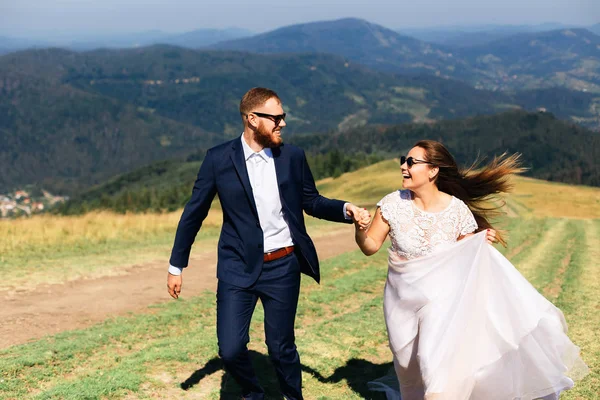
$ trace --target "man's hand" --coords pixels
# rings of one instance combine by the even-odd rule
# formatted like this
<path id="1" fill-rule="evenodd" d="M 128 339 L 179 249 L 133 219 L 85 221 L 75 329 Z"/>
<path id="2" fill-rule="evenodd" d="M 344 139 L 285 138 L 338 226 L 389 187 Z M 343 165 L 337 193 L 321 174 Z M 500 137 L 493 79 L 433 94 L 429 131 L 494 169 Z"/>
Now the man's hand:
<path id="1" fill-rule="evenodd" d="M 369 212 L 364 208 L 359 208 L 353 204 L 349 203 L 346 207 L 346 212 L 348 216 L 352 217 L 354 223 L 358 229 L 362 230 L 366 230 L 370 224 L 371 217 Z"/>
<path id="2" fill-rule="evenodd" d="M 169 295 L 175 299 L 178 299 L 178 297 L 181 291 L 182 285 L 182 275 L 173 275 L 169 273 L 168 274 L 167 284 Z"/>
<path id="3" fill-rule="evenodd" d="M 367 230 L 371 224 L 372 221 L 371 216 L 368 210 L 366 209 L 362 209 L 360 213 L 359 219 L 357 223 L 356 221 L 355 224 L 358 228 L 360 230 Z"/>

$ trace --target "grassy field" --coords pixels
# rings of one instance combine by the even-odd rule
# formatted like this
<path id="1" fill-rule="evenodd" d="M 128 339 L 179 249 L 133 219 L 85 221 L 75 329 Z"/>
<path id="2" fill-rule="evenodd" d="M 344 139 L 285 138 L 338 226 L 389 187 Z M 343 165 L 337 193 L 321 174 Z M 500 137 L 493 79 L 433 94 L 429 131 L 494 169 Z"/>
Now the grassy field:
<path id="1" fill-rule="evenodd" d="M 0 269 L 3 279 L 0 283 L 0 290 L 26 290 L 34 288 L 41 283 L 58 283 L 73 279 L 103 276 L 118 273 L 128 266 L 164 258 L 166 264 L 180 213 L 156 214 L 133 214 L 123 215 L 106 212 L 101 212 L 78 216 L 61 217 L 46 215 L 25 219 L 0 221 Z M 218 212 L 211 213 L 198 237 L 198 249 L 213 248 L 220 223 L 220 216 Z"/>
<path id="2" fill-rule="evenodd" d="M 147 313 L 113 319 L 84 330 L 67 332 L 31 343 L 0 350 L 0 398 L 9 399 L 156 399 L 234 399 L 238 392 L 235 383 L 224 374 L 218 358 L 215 330 L 215 300 L 213 292 L 150 307 Z M 597 399 L 600 392 L 600 286 L 600 189 L 555 184 L 521 178 L 516 181 L 515 193 L 506 199 L 508 212 L 501 222 L 510 233 L 508 249 L 500 249 L 540 291 L 564 311 L 573 341 L 580 346 L 591 373 L 561 399 Z M 341 399 L 380 398 L 367 391 L 366 382 L 386 374 L 392 366 L 381 308 L 387 256 L 385 250 L 369 258 L 356 251 L 322 262 L 323 282 L 320 286 L 304 278 L 297 322 L 297 340 L 302 362 L 306 399 Z M 98 261 L 103 256 L 91 250 L 94 243 L 103 243 L 116 254 L 123 239 L 140 249 L 155 247 L 159 258 L 166 257 L 179 213 L 156 216 L 88 216 L 72 219 L 12 221 L 0 229 L 13 229 L 12 235 L 23 235 L 10 244 L 2 243 L 2 249 L 12 248 L 25 262 L 30 248 L 40 246 L 50 253 L 62 247 L 61 231 L 68 230 L 70 239 L 62 259 L 69 263 L 76 259 L 89 259 L 89 266 L 80 268 L 83 274 L 93 270 L 110 270 L 109 261 Z M 372 207 L 379 199 L 399 186 L 400 178 L 397 162 L 387 161 L 358 172 L 320 182 L 319 187 L 324 194 Z M 262 313 L 259 306 L 252 323 L 250 347 L 257 370 L 270 398 L 276 398 L 277 384 L 263 342 Z M 18 224 L 38 224 L 53 233 L 42 237 L 18 232 Z M 214 215 L 214 223 L 200 243 L 213 246 L 220 216 Z M 57 264 L 50 264 L 38 279 L 61 279 L 52 271 L 62 260 L 56 256 Z M 316 234 L 328 231 L 330 225 L 322 222 L 310 222 L 310 230 Z M 87 245 L 80 245 L 76 236 L 89 234 Z M 44 259 L 37 250 L 31 256 L 44 266 Z M 19 266 L 15 256 L 1 265 Z M 28 264 L 22 263 L 27 272 L 38 273 Z M 93 234 L 87 231 L 93 225 L 99 229 Z M 152 217 L 157 219 L 142 228 Z"/>
<path id="3" fill-rule="evenodd" d="M 162 259 L 167 264 L 181 210 L 172 213 L 156 214 L 119 214 L 108 212 L 95 212 L 80 216 L 61 216 L 43 215 L 13 220 L 0 220 L 0 273 L 3 278 L 0 282 L 0 290 L 30 290 L 43 283 L 57 283 L 84 278 L 95 278 L 123 273 L 129 266 Z M 196 239 L 193 254 L 215 249 L 220 229 L 222 213 L 216 201 Z M 315 236 L 326 233 L 331 225 L 327 222 L 310 218 L 307 223 Z"/>

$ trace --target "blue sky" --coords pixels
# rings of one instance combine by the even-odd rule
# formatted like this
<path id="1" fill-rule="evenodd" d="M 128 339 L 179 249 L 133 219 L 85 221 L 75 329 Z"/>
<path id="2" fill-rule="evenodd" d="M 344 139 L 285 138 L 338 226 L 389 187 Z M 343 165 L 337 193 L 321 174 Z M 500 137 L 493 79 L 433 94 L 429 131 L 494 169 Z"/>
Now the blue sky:
<path id="1" fill-rule="evenodd" d="M 558 22 L 567 24 L 588 25 L 600 22 L 600 0 L 395 0 L 373 0 L 365 1 L 343 0 L 256 0 L 252 1 L 230 0 L 209 1 L 205 0 L 0 0 L 0 34 L 25 37 L 45 35 L 98 34 L 108 34 L 157 30 L 180 32 L 203 28 L 215 28 L 238 27 L 260 32 L 295 23 L 351 17 L 363 18 L 393 29 L 406 28 L 457 25 L 492 24 L 537 24 L 547 22 Z"/>

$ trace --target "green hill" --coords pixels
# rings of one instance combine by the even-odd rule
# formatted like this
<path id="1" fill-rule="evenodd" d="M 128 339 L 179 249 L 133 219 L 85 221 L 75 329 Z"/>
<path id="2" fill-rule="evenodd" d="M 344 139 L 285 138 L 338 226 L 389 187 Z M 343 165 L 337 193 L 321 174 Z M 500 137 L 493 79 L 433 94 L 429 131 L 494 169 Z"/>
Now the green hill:
<path id="1" fill-rule="evenodd" d="M 597 133 L 575 125 L 558 120 L 550 113 L 528 113 L 520 111 L 514 111 L 491 116 L 481 116 L 457 120 L 443 121 L 433 124 L 408 124 L 391 127 L 369 128 L 358 129 L 335 134 L 296 136 L 293 142 L 311 152 L 325 152 L 329 149 L 336 149 L 341 152 L 353 152 L 358 149 L 368 153 L 376 153 L 396 157 L 406 154 L 413 144 L 420 139 L 432 139 L 442 141 L 450 150 L 460 164 L 469 165 L 479 156 L 488 157 L 506 152 L 523 154 L 523 163 L 529 170 L 525 175 L 546 180 L 595 186 L 600 186 L 600 137 Z"/>
<path id="2" fill-rule="evenodd" d="M 20 63 L 12 64 L 0 57 L 0 75 L 4 78 L 0 82 L 0 192 L 29 183 L 42 186 L 54 192 L 70 194 L 80 189 L 105 180 L 114 175 L 163 159 L 186 156 L 192 148 L 200 148 L 215 143 L 215 136 L 200 128 L 182 124 L 121 101 L 100 95 L 83 91 L 54 78 L 48 70 L 35 75 L 26 69 L 28 65 L 32 70 L 35 64 Z"/>
<path id="3" fill-rule="evenodd" d="M 198 159 L 204 154 L 200 152 L 185 161 L 171 160 L 157 162 L 130 172 L 116 176 L 103 183 L 84 191 L 53 211 L 62 214 L 78 214 L 97 209 L 110 209 L 118 212 L 173 211 L 184 205 L 189 199 L 193 183 L 196 177 L 201 163 Z M 309 154 L 308 159 L 314 178 L 319 179 L 333 176 L 337 177 L 343 173 L 355 170 L 382 160 L 381 155 L 358 153 L 346 155 L 334 150 L 324 154 Z"/>
<path id="4" fill-rule="evenodd" d="M 459 56 L 463 58 L 479 72 L 471 82 L 477 87 L 492 89 L 515 90 L 557 87 L 600 93 L 600 36 L 585 29 L 564 29 L 545 32 L 520 34 L 497 40 L 487 44 L 473 47 L 459 51 Z"/>
<path id="5" fill-rule="evenodd" d="M 337 56 L 323 54 L 263 55 L 234 52 L 202 52 L 167 46 L 155 46 L 143 49 L 111 51 L 97 51 L 76 55 L 79 59 L 69 65 L 68 70 L 61 78 L 70 85 L 153 110 L 160 115 L 230 137 L 239 135 L 239 99 L 250 87 L 261 86 L 275 88 L 280 95 L 291 118 L 286 132 L 313 132 L 374 123 L 394 123 L 496 112 L 498 104 L 504 104 L 510 100 L 490 92 L 475 90 L 468 85 L 427 76 L 421 77 L 406 77 L 373 71 Z"/>
<path id="6" fill-rule="evenodd" d="M 387 158 L 397 157 L 406 153 L 417 140 L 428 138 L 444 141 L 461 165 L 470 165 L 477 156 L 488 157 L 505 152 L 522 152 L 524 165 L 530 169 L 525 175 L 548 180 L 600 186 L 600 169 L 596 161 L 600 155 L 600 137 L 595 133 L 579 127 L 556 120 L 551 114 L 541 113 L 511 112 L 498 115 L 440 122 L 433 124 L 408 124 L 391 127 L 365 128 L 338 133 L 293 136 L 290 141 L 305 149 L 309 157 L 309 163 L 316 179 L 339 176 L 343 173 L 355 170 Z M 175 210 L 187 202 L 200 162 L 195 160 L 184 162 L 171 161 L 156 163 L 117 177 L 82 193 L 65 204 L 56 212 L 67 214 L 76 214 L 95 209 L 111 209 L 117 211 Z"/>
<path id="7" fill-rule="evenodd" d="M 201 162 L 197 161 L 184 161 L 168 160 L 154 163 L 127 173 L 116 176 L 103 183 L 84 191 L 53 211 L 62 214 L 78 214 L 97 209 L 108 209 L 120 212 L 171 211 L 183 206 L 187 201 L 191 193 L 191 189 Z"/>

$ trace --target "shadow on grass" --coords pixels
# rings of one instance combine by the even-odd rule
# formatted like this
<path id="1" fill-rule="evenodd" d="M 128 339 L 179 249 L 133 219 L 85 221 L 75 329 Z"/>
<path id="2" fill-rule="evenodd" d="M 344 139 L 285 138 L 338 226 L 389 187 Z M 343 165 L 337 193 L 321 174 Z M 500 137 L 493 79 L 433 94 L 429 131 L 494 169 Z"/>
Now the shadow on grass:
<path id="1" fill-rule="evenodd" d="M 319 372 L 310 367 L 302 365 L 302 370 L 310 374 L 322 383 L 335 383 L 346 381 L 348 385 L 356 394 L 365 399 L 384 400 L 386 395 L 370 391 L 367 386 L 368 382 L 388 374 L 393 367 L 392 363 L 376 364 L 366 360 L 354 358 L 350 360 L 342 367 L 337 368 L 331 376 L 325 377 Z M 250 351 L 250 357 L 261 384 L 265 390 L 265 399 L 282 399 L 276 375 L 268 356 L 254 351 Z M 215 357 L 207 362 L 202 368 L 194 372 L 190 377 L 180 384 L 182 390 L 187 391 L 200 383 L 206 377 L 223 369 L 221 358 Z M 221 400 L 240 399 L 240 388 L 231 376 L 225 372 L 221 382 Z"/>

